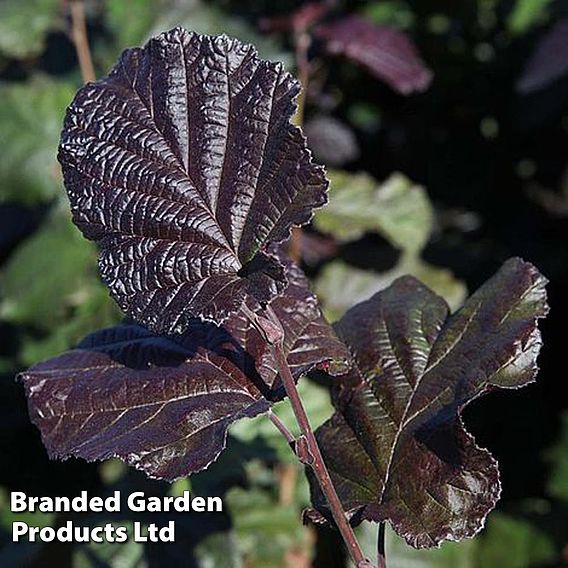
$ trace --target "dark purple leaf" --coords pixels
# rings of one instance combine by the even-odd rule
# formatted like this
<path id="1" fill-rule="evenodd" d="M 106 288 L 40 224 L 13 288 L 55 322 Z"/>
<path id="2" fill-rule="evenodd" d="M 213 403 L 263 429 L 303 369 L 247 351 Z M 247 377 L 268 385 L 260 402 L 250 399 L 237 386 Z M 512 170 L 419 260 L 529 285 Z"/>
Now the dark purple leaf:
<path id="1" fill-rule="evenodd" d="M 388 288 L 350 310 L 336 326 L 337 333 L 351 349 L 357 365 L 338 384 L 333 398 L 337 413 L 316 432 L 323 455 L 343 504 L 354 523 L 367 519 L 375 521 L 389 520 L 397 532 L 415 547 L 434 547 L 445 539 L 457 540 L 472 536 L 482 528 L 486 516 L 501 494 L 497 464 L 488 451 L 477 447 L 473 438 L 463 427 L 460 411 L 473 399 L 494 388 L 517 388 L 533 381 L 537 370 L 536 359 L 542 342 L 536 321 L 547 313 L 544 279 L 533 266 L 519 259 L 511 259 L 452 316 L 445 301 L 412 277 L 403 277 Z M 321 522 L 329 514 L 318 486 L 311 482 L 312 498 L 316 510 L 308 511 L 308 517 Z"/>
<path id="2" fill-rule="evenodd" d="M 517 91 L 523 94 L 529 94 L 547 86 L 563 76 L 568 72 L 568 18 L 560 21 L 541 39 L 526 65 L 522 75 L 517 84 Z"/>
<path id="3" fill-rule="evenodd" d="M 239 312 L 228 319 L 223 328 L 193 319 L 183 336 L 159 336 L 138 325 L 126 324 L 100 331 L 86 338 L 76 349 L 33 367 L 21 375 L 26 390 L 31 418 L 39 428 L 50 456 L 62 458 L 73 456 L 94 460 L 117 456 L 151 476 L 171 480 L 204 469 L 216 458 L 225 446 L 227 429 L 235 420 L 264 412 L 284 395 L 265 341 Z M 345 347 L 322 317 L 316 299 L 307 288 L 307 281 L 299 269 L 288 262 L 287 276 L 290 283 L 286 295 L 274 300 L 271 305 L 285 328 L 285 349 L 295 378 L 317 365 L 330 362 L 332 372 L 346 372 L 349 355 Z M 249 299 L 251 309 L 259 307 Z"/>
<path id="4" fill-rule="evenodd" d="M 368 69 L 373 75 L 389 84 L 396 91 L 405 95 L 426 90 L 431 83 L 432 73 L 422 60 L 415 46 L 405 33 L 395 28 L 379 26 L 359 16 L 349 16 L 318 26 L 314 31 L 315 35 L 324 41 L 326 50 L 332 55 L 342 55 Z"/>
<path id="5" fill-rule="evenodd" d="M 285 32 L 292 31 L 296 33 L 304 32 L 317 22 L 321 20 L 330 10 L 329 2 L 309 2 L 302 5 L 296 10 L 290 14 L 282 17 L 268 18 L 262 18 L 259 22 L 259 27 L 264 33 Z"/>
<path id="6" fill-rule="evenodd" d="M 325 204 L 327 183 L 322 168 L 313 164 L 301 131 L 290 123 L 300 85 L 279 65 L 258 59 L 255 48 L 230 38 L 202 36 L 177 28 L 150 40 L 144 48 L 126 50 L 108 77 L 82 88 L 67 112 L 59 153 L 74 220 L 86 237 L 100 243 L 100 271 L 114 298 L 128 315 L 157 332 L 182 332 L 195 316 L 220 323 L 238 310 L 247 295 L 265 303 L 282 291 L 286 284 L 281 264 L 264 251 L 269 244 L 287 239 L 291 226 L 304 224 L 311 218 L 313 208 Z"/>

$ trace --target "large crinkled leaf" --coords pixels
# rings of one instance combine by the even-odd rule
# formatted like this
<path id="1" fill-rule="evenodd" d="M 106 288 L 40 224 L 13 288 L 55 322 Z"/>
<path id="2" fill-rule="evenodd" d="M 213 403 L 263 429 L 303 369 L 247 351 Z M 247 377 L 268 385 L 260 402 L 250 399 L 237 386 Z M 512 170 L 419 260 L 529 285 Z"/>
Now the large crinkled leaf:
<path id="1" fill-rule="evenodd" d="M 349 16 L 318 26 L 315 30 L 315 35 L 325 42 L 326 50 L 331 54 L 342 55 L 366 68 L 375 76 L 384 81 L 399 93 L 406 95 L 427 89 L 432 79 L 432 73 L 422 60 L 415 46 L 405 33 L 395 28 L 376 25 L 366 19 L 356 16 Z"/>
<path id="2" fill-rule="evenodd" d="M 255 48 L 225 36 L 202 36 L 177 28 L 150 40 L 144 48 L 127 50 L 108 77 L 81 89 L 67 112 L 59 155 L 75 221 L 87 238 L 97 241 L 102 249 L 100 263 L 102 275 L 116 301 L 128 315 L 157 332 L 182 332 L 194 316 L 221 322 L 238 310 L 247 295 L 267 303 L 287 286 L 282 265 L 264 251 L 269 244 L 286 239 L 292 226 L 308 222 L 314 208 L 325 204 L 327 183 L 322 168 L 313 164 L 301 131 L 290 123 L 299 84 L 280 65 L 258 59 Z"/>
<path id="3" fill-rule="evenodd" d="M 337 389 L 334 403 L 338 412 L 316 432 L 319 444 L 339 495 L 352 520 L 390 521 L 396 531 L 411 545 L 423 548 L 437 545 L 444 539 L 456 540 L 473 535 L 480 530 L 489 511 L 494 507 L 500 492 L 497 464 L 488 451 L 478 448 L 473 438 L 463 427 L 460 414 L 466 404 L 494 387 L 518 388 L 534 380 L 537 355 L 542 344 L 536 320 L 546 314 L 545 280 L 531 264 L 512 258 L 452 316 L 444 301 L 412 277 L 402 277 L 386 290 L 351 309 L 337 325 L 336 330 L 352 351 L 356 364 Z M 328 513 L 318 487 L 312 483 L 312 499 L 317 510 L 307 513 L 316 520 L 322 520 Z"/>
<path id="4" fill-rule="evenodd" d="M 228 426 L 240 417 L 251 417 L 263 412 L 283 396 L 266 343 L 240 312 L 228 318 L 223 328 L 194 319 L 182 336 L 158 336 L 140 325 L 124 324 L 98 332 L 86 338 L 76 349 L 33 367 L 21 375 L 27 393 L 31 418 L 41 431 L 44 443 L 52 457 L 76 456 L 91 460 L 117 456 L 154 477 L 172 480 L 207 467 L 223 450 Z M 289 263 L 286 270 L 290 282 L 286 296 L 273 301 L 271 305 L 285 327 L 285 349 L 292 372 L 297 378 L 315 365 L 330 361 L 337 372 L 345 372 L 349 355 L 344 345 L 325 322 L 300 270 Z"/>

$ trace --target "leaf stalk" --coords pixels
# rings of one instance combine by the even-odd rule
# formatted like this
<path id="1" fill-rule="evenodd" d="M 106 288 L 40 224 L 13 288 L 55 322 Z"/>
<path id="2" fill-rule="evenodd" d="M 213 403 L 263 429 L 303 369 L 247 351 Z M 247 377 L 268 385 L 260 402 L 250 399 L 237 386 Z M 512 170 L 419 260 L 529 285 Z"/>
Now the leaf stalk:
<path id="1" fill-rule="evenodd" d="M 270 333 L 263 333 L 266 340 L 269 335 L 277 337 L 272 341 L 267 340 L 268 345 L 292 408 L 302 435 L 294 444 L 295 451 L 301 462 L 311 467 L 320 487 L 328 502 L 333 517 L 353 561 L 358 568 L 368 568 L 372 566 L 365 557 L 344 511 L 325 464 L 294 379 L 286 359 L 283 344 L 284 334 L 280 321 L 269 305 L 265 311 L 266 317 L 254 314 L 250 321 L 257 327 L 267 320 L 270 324 Z M 271 419 L 288 440 L 290 432 L 285 428 L 281 429 L 281 421 L 274 421 L 272 413 Z M 273 326 L 281 330 L 281 334 L 273 334 Z"/>
<path id="2" fill-rule="evenodd" d="M 384 522 L 379 523 L 377 541 L 377 552 L 378 568 L 386 568 L 386 562 L 385 539 L 385 530 L 386 526 Z"/>

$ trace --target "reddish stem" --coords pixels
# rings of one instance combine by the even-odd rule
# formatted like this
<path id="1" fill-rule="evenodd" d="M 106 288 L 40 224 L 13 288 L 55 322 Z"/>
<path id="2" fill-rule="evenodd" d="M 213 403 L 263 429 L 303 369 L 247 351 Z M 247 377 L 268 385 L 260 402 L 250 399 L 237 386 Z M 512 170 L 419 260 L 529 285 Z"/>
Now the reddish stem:
<path id="1" fill-rule="evenodd" d="M 279 417 L 270 410 L 267 413 L 267 415 L 272 422 L 279 431 L 285 438 L 294 450 L 295 439 L 294 435 L 290 432 L 286 426 Z"/>
<path id="2" fill-rule="evenodd" d="M 322 456 L 317 442 L 285 356 L 283 345 L 284 334 L 283 330 L 279 337 L 268 343 L 269 347 L 293 410 L 305 443 L 307 454 L 300 451 L 300 440 L 296 441 L 297 452 L 302 461 L 309 461 L 307 465 L 311 467 L 320 487 L 328 502 L 332 515 L 353 560 L 356 566 L 360 568 L 371 566 L 365 557 L 352 528 L 349 523 Z M 276 315 L 271 308 L 267 307 L 266 314 L 273 325 L 283 329 Z"/>

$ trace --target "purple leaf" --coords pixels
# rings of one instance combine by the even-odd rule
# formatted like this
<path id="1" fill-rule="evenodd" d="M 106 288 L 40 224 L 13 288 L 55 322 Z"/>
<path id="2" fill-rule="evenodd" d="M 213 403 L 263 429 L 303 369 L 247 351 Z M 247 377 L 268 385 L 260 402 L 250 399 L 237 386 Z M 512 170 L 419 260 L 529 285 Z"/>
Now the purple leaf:
<path id="1" fill-rule="evenodd" d="M 264 250 L 269 244 L 287 239 L 291 226 L 304 224 L 311 218 L 313 209 L 326 203 L 327 181 L 321 168 L 313 164 L 301 131 L 290 123 L 300 85 L 279 65 L 258 59 L 255 48 L 230 38 L 202 36 L 177 28 L 150 40 L 144 48 L 126 50 L 108 77 L 83 87 L 68 110 L 59 153 L 75 223 L 87 238 L 97 241 L 101 248 L 100 270 L 114 297 L 126 314 L 157 332 L 182 332 L 194 316 L 220 323 L 238 310 L 247 295 L 267 303 L 287 286 L 281 264 Z"/>
<path id="2" fill-rule="evenodd" d="M 422 60 L 415 46 L 405 33 L 395 28 L 376 25 L 366 19 L 356 16 L 349 16 L 318 26 L 315 30 L 315 35 L 324 41 L 326 50 L 333 55 L 342 55 L 368 69 L 373 75 L 389 84 L 394 90 L 404 95 L 426 90 L 432 81 L 432 73 Z"/>
<path id="3" fill-rule="evenodd" d="M 529 94 L 545 87 L 562 77 L 568 72 L 568 18 L 559 21 L 540 41 L 531 56 L 516 86 L 518 92 L 522 94 Z"/>
<path id="4" fill-rule="evenodd" d="M 296 33 L 300 33 L 304 32 L 327 15 L 330 9 L 329 3 L 325 2 L 309 2 L 302 5 L 290 14 L 282 17 L 268 18 L 260 18 L 259 25 L 260 30 L 266 33 L 283 32 L 287 32 L 292 31 Z"/>
<path id="5" fill-rule="evenodd" d="M 320 162 L 333 167 L 340 167 L 359 158 L 360 151 L 355 134 L 347 125 L 334 117 L 323 115 L 318 115 L 306 122 L 304 130 L 314 157 Z"/>
<path id="6" fill-rule="evenodd" d="M 411 545 L 419 548 L 436 546 L 444 539 L 457 540 L 475 535 L 483 526 L 485 517 L 494 506 L 501 492 L 497 464 L 488 451 L 477 447 L 473 438 L 463 427 L 460 411 L 472 400 L 494 388 L 518 388 L 533 381 L 537 370 L 536 359 L 542 343 L 536 321 L 547 313 L 545 280 L 531 264 L 512 258 L 452 316 L 445 301 L 412 277 L 401 277 L 387 289 L 351 309 L 335 328 L 354 354 L 356 365 L 337 385 L 334 395 L 335 415 L 316 432 L 320 447 L 343 505 L 354 523 L 367 519 L 379 522 L 389 520 L 397 532 Z M 311 480 L 312 501 L 316 509 L 307 513 L 312 520 L 323 521 L 329 514 L 318 486 Z"/>
<path id="7" fill-rule="evenodd" d="M 86 338 L 76 349 L 33 367 L 21 375 L 27 395 L 31 419 L 40 429 L 44 443 L 53 458 L 80 457 L 90 460 L 100 460 L 116 456 L 154 477 L 170 480 L 204 469 L 216 458 L 225 446 L 228 427 L 241 417 L 251 417 L 264 412 L 284 395 L 265 342 L 244 317 L 240 312 L 230 317 L 223 328 L 196 319 L 192 320 L 183 336 L 159 336 L 138 325 L 124 324 L 98 332 Z M 285 327 L 285 351 L 295 378 L 317 365 L 331 362 L 332 372 L 346 372 L 349 353 L 322 316 L 315 297 L 309 291 L 305 277 L 297 267 L 288 262 L 286 270 L 289 284 L 286 296 L 274 300 L 271 305 Z M 252 309 L 258 306 L 250 300 Z"/>

